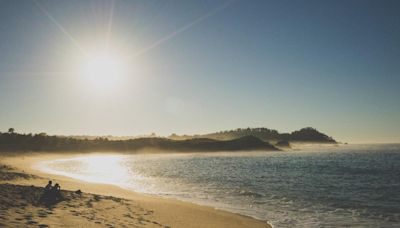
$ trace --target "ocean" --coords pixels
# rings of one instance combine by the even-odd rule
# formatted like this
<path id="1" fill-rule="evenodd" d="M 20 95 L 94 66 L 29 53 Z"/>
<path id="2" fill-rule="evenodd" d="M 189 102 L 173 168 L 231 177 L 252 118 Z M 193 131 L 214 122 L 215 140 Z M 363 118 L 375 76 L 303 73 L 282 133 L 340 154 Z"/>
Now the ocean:
<path id="1" fill-rule="evenodd" d="M 59 174 L 86 181 L 113 184 L 138 192 L 183 200 L 241 214 L 268 221 L 275 227 L 400 227 L 400 144 L 386 144 L 384 145 L 343 145 L 336 147 L 318 147 L 299 151 L 277 152 L 245 152 L 223 153 L 121 155 L 109 155 L 83 156 L 42 162 L 37 166 L 44 171 Z"/>

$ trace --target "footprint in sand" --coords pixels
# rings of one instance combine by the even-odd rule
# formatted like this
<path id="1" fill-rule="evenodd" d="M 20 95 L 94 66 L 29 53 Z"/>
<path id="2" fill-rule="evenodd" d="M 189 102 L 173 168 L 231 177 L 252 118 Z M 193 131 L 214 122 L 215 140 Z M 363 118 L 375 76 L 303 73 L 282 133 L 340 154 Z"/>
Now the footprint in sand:
<path id="1" fill-rule="evenodd" d="M 92 201 L 91 203 L 90 201 L 86 203 L 86 206 L 90 208 L 94 207 L 93 206 Z"/>
<path id="2" fill-rule="evenodd" d="M 43 218 L 47 217 L 49 213 L 45 211 L 41 210 L 42 211 L 38 211 L 38 216 L 42 218 Z"/>
<path id="3" fill-rule="evenodd" d="M 30 220 L 26 222 L 26 224 L 31 225 L 37 224 L 38 222 L 31 220 Z"/>
<path id="4" fill-rule="evenodd" d="M 93 197 L 96 202 L 100 201 L 101 197 L 97 195 L 96 195 Z"/>
<path id="5" fill-rule="evenodd" d="M 130 218 L 135 218 L 130 214 L 125 214 L 122 216 Z"/>

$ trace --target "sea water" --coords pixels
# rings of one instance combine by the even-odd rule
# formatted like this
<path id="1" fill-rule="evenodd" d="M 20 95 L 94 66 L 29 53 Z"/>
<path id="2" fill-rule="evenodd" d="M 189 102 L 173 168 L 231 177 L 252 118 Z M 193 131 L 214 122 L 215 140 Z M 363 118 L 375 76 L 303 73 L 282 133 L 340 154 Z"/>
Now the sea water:
<path id="1" fill-rule="evenodd" d="M 134 191 L 179 199 L 241 214 L 268 221 L 277 227 L 400 227 L 400 145 L 375 145 L 341 146 L 334 148 L 321 148 L 302 151 L 278 152 L 204 153 L 188 154 L 166 154 L 91 156 L 77 157 L 43 162 L 40 166 L 45 171 L 59 174 L 87 181 L 114 184 Z"/>

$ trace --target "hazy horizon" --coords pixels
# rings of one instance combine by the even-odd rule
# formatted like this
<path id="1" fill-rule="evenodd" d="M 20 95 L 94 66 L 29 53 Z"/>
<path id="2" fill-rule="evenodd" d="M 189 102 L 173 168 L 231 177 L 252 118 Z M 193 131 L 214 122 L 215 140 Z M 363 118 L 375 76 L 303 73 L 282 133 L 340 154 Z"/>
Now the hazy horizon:
<path id="1" fill-rule="evenodd" d="M 51 135 L 98 135 L 131 136 L 155 133 L 164 137 L 171 134 L 202 134 L 239 128 L 265 127 L 283 132 L 290 132 L 305 127 L 313 127 L 341 142 L 358 143 L 400 143 L 400 91 L 397 87 L 400 83 L 400 47 L 397 43 L 400 39 L 400 2 L 396 1 L 255 1 L 120 1 L 2 1 L 0 9 L 0 131 L 4 132 L 11 127 L 22 133 L 36 133 L 45 132 Z"/>
<path id="2" fill-rule="evenodd" d="M 46 132 L 21 132 L 15 129 L 14 128 L 15 133 L 22 134 L 40 134 L 44 133 L 51 136 L 54 135 L 54 136 L 73 137 L 100 137 L 123 138 L 130 138 L 153 137 L 163 137 L 167 138 L 174 134 L 181 136 L 188 136 L 203 135 L 215 133 L 223 131 L 235 130 L 239 128 L 229 129 L 220 130 L 212 132 L 192 133 L 190 134 L 186 133 L 178 134 L 174 132 L 167 134 L 162 135 L 155 132 L 146 133 L 133 135 L 113 134 L 78 134 L 80 133 L 74 134 L 54 134 Z M 400 144 L 400 142 L 382 141 L 342 141 L 338 140 L 331 135 L 325 133 L 327 132 L 320 132 L 325 134 L 330 137 L 331 137 L 339 143 L 349 143 L 355 145 L 360 144 L 358 145 L 379 144 Z M 280 133 L 290 133 L 301 129 L 295 129 L 292 131 L 288 131 L 286 132 L 277 130 Z M 0 132 L 5 133 L 11 128 Z M 318 146 L 318 142 L 313 143 Z M 245 129 L 248 127 L 244 127 L 240 129 Z M 270 130 L 276 130 L 275 128 Z M 302 142 L 307 143 L 308 142 Z"/>

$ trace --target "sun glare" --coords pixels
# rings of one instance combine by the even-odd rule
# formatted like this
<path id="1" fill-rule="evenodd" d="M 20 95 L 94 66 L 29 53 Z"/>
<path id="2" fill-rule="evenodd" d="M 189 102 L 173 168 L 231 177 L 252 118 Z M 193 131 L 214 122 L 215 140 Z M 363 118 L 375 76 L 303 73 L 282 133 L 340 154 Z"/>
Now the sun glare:
<path id="1" fill-rule="evenodd" d="M 126 69 L 124 59 L 117 55 L 109 51 L 99 51 L 87 54 L 82 62 L 81 72 L 83 79 L 87 82 L 89 87 L 94 88 L 105 90 L 107 89 L 111 89 L 122 83 L 122 80 L 126 73 Z"/>

